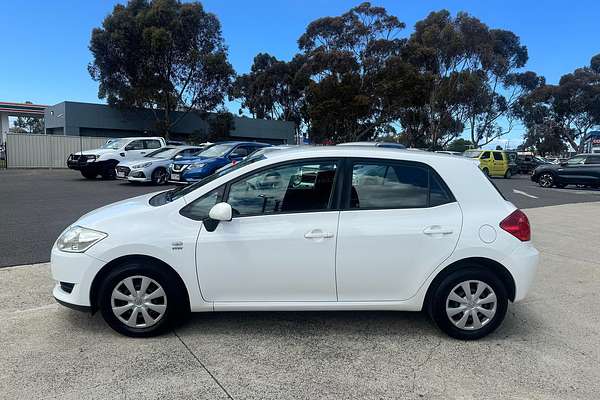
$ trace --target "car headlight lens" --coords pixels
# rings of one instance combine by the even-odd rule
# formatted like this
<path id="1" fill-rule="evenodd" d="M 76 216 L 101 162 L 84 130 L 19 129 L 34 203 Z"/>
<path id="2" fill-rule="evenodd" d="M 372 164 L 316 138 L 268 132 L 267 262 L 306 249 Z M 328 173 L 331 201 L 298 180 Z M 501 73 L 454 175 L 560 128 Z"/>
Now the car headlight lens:
<path id="1" fill-rule="evenodd" d="M 150 167 L 148 166 L 152 165 L 152 162 L 145 162 L 145 163 L 134 165 L 131 167 L 136 169 Z"/>
<path id="2" fill-rule="evenodd" d="M 106 233 L 78 226 L 72 226 L 60 235 L 57 241 L 57 248 L 62 251 L 80 253 L 85 251 L 98 242 L 108 236 Z"/>
<path id="3" fill-rule="evenodd" d="M 201 168 L 205 166 L 207 164 L 205 163 L 194 163 L 189 166 L 189 167 L 193 169 L 196 168 Z"/>

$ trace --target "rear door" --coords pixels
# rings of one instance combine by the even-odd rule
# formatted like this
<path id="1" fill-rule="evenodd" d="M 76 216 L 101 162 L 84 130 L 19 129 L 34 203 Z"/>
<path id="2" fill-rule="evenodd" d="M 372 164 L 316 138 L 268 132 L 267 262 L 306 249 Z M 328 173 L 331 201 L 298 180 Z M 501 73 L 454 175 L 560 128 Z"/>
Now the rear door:
<path id="1" fill-rule="evenodd" d="M 336 269 L 338 296 L 339 301 L 387 301 L 407 299 L 414 295 L 432 271 L 452 253 L 459 237 L 462 223 L 462 213 L 456 201 L 437 173 L 428 166 L 421 163 L 368 159 L 351 161 L 345 181 L 345 205 L 340 215 L 336 255 Z"/>
<path id="2" fill-rule="evenodd" d="M 587 173 L 588 168 L 585 165 L 586 160 L 586 156 L 582 155 L 578 155 L 571 158 L 567 160 L 566 165 L 561 165 L 557 170 L 558 175 L 563 183 L 572 184 L 588 184 L 592 182 L 591 178 Z"/>
<path id="3" fill-rule="evenodd" d="M 503 153 L 498 151 L 493 151 L 492 154 L 494 175 L 498 176 L 502 176 L 505 174 L 508 163 L 507 160 L 505 161 Z"/>

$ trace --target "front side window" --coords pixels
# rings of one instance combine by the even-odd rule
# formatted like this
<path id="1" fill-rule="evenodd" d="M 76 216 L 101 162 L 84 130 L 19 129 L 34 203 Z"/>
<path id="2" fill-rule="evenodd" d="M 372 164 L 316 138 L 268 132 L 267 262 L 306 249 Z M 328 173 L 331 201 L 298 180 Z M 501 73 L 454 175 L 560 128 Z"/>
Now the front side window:
<path id="1" fill-rule="evenodd" d="M 183 208 L 180 212 L 183 216 L 199 221 L 206 219 L 209 215 L 210 209 L 216 204 L 222 201 L 223 194 L 224 190 L 224 186 L 221 186 L 200 197 L 189 204 Z"/>
<path id="2" fill-rule="evenodd" d="M 126 146 L 125 150 L 143 150 L 144 148 L 144 144 L 142 140 L 135 140 L 131 142 Z"/>
<path id="3" fill-rule="evenodd" d="M 452 202 L 453 198 L 439 178 L 430 168 L 423 166 L 383 162 L 371 163 L 356 162 L 353 167 L 352 174 L 352 183 L 350 195 L 350 209 L 382 209 L 431 207 Z"/>
<path id="4" fill-rule="evenodd" d="M 480 158 L 481 159 L 489 159 L 490 157 L 490 152 L 488 151 L 485 152 L 484 151 Z"/>
<path id="5" fill-rule="evenodd" d="M 567 162 L 567 164 L 572 166 L 575 165 L 583 164 L 585 161 L 586 157 L 584 156 L 577 156 L 570 158 Z"/>
<path id="6" fill-rule="evenodd" d="M 232 207 L 234 216 L 245 216 L 295 212 L 324 210 L 328 208 L 331 200 L 337 165 L 334 161 L 306 161 L 308 162 L 291 164 L 267 169 L 243 178 L 230 186 L 228 202 Z"/>
<path id="7" fill-rule="evenodd" d="M 600 164 L 600 156 L 588 156 L 585 162 L 587 164 Z"/>

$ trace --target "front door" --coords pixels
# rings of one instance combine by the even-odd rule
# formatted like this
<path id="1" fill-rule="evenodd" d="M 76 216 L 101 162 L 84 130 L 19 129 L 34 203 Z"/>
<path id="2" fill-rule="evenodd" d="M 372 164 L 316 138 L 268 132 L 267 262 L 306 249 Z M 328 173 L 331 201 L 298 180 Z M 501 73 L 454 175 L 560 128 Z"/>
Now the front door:
<path id="1" fill-rule="evenodd" d="M 126 160 L 130 161 L 140 159 L 146 155 L 147 151 L 145 148 L 144 140 L 134 140 L 125 146 L 125 154 Z"/>
<path id="2" fill-rule="evenodd" d="M 592 180 L 588 173 L 586 166 L 585 167 L 586 156 L 582 155 L 578 155 L 571 158 L 567 161 L 566 165 L 561 165 L 557 170 L 560 179 L 563 183 L 570 184 L 587 184 L 592 183 Z"/>
<path id="3" fill-rule="evenodd" d="M 404 300 L 413 296 L 435 268 L 451 255 L 459 237 L 462 223 L 462 214 L 458 205 L 438 175 L 428 166 L 418 163 L 405 163 L 367 160 L 354 162 L 352 169 L 352 180 L 348 196 L 350 200 L 345 210 L 341 211 L 337 243 L 337 281 L 339 301 L 387 301 Z"/>
<path id="4" fill-rule="evenodd" d="M 231 221 L 221 222 L 212 233 L 202 228 L 197 241 L 197 265 L 199 282 L 204 298 L 209 301 L 336 301 L 335 272 L 335 251 L 339 211 L 332 211 L 333 186 L 338 168 L 337 162 L 330 160 L 316 160 L 291 163 L 267 168 L 241 178 L 230 184 L 224 199 L 232 206 L 234 215 Z"/>

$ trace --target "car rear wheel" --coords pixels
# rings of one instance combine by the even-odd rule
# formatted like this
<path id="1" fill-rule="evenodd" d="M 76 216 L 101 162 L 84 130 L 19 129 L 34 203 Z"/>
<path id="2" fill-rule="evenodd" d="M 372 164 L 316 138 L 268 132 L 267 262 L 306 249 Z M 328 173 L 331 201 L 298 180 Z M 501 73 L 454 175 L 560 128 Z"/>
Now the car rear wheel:
<path id="1" fill-rule="evenodd" d="M 167 183 L 168 177 L 167 171 L 163 168 L 157 168 L 152 174 L 152 183 L 156 185 L 163 185 Z"/>
<path id="2" fill-rule="evenodd" d="M 149 337 L 163 333 L 168 327 L 182 319 L 183 310 L 187 310 L 187 305 L 175 280 L 165 273 L 165 269 L 153 263 L 130 262 L 115 269 L 105 278 L 99 291 L 98 302 L 99 308 L 105 321 L 116 331 L 122 334 L 133 337 Z"/>
<path id="3" fill-rule="evenodd" d="M 545 173 L 541 174 L 538 180 L 539 187 L 540 186 L 545 188 L 549 188 L 551 187 L 555 184 L 555 180 L 553 175 L 550 173 Z"/>
<path id="4" fill-rule="evenodd" d="M 510 170 L 509 168 L 505 173 L 504 178 L 506 179 L 510 179 L 512 175 L 511 171 Z"/>
<path id="5" fill-rule="evenodd" d="M 500 325 L 504 318 L 508 307 L 508 296 L 503 283 L 492 272 L 476 268 L 469 268 L 456 271 L 445 277 L 433 292 L 429 306 L 430 315 L 439 328 L 451 337 L 463 340 L 473 340 L 481 338 L 492 332 Z"/>

